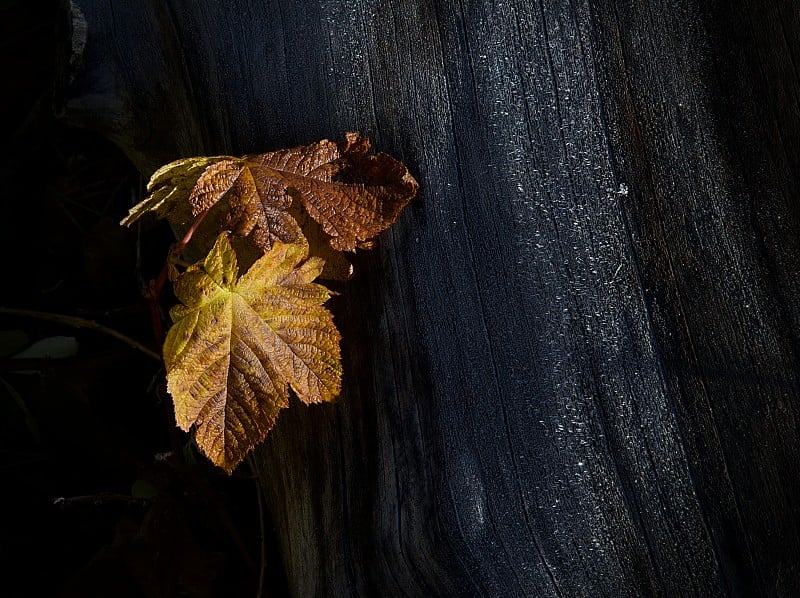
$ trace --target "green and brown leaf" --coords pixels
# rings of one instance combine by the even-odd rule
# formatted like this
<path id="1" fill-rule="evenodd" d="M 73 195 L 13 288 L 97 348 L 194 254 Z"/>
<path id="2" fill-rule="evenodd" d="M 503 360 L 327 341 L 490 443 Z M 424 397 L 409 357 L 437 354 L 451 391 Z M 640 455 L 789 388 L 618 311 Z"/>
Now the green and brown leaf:
<path id="1" fill-rule="evenodd" d="M 194 425 L 197 444 L 212 461 L 230 473 L 250 449 L 262 440 L 273 426 L 281 409 L 287 407 L 290 387 L 303 402 L 312 403 L 334 400 L 340 391 L 341 379 L 339 337 L 330 312 L 321 305 L 331 296 L 326 288 L 312 282 L 322 270 L 322 259 L 307 258 L 307 244 L 286 244 L 278 241 L 239 278 L 236 256 L 224 232 L 204 260 L 189 267 L 175 282 L 175 294 L 182 303 L 170 311 L 174 323 L 167 336 L 164 347 L 168 389 L 174 400 L 176 421 L 187 432 Z"/>

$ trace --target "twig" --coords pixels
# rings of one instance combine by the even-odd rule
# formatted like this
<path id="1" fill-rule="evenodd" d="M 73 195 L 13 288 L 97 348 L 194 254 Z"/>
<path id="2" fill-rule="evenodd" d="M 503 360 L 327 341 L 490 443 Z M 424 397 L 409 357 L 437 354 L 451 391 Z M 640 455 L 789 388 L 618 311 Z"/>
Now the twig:
<path id="1" fill-rule="evenodd" d="M 12 308 L 0 307 L 0 315 L 6 315 L 27 317 L 54 322 L 77 328 L 94 330 L 115 338 L 123 342 L 133 348 L 152 358 L 160 363 L 162 359 L 161 355 L 133 339 L 113 329 L 100 324 L 94 321 L 78 317 L 60 314 L 30 310 Z"/>

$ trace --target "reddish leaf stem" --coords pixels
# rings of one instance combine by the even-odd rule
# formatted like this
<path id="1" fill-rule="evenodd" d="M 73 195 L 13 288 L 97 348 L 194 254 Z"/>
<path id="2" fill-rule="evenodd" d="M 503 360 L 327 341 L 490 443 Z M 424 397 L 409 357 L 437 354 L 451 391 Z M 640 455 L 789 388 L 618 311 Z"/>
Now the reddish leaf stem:
<path id="1" fill-rule="evenodd" d="M 170 259 L 174 256 L 180 255 L 188 244 L 201 223 L 209 212 L 210 208 L 199 213 L 195 220 L 182 239 L 171 247 L 169 254 L 161 271 L 158 277 L 155 281 L 151 281 L 148 291 L 148 300 L 150 309 L 152 326 L 156 339 L 159 344 L 163 343 L 164 335 L 162 323 L 161 312 L 158 301 L 169 276 L 170 264 Z"/>

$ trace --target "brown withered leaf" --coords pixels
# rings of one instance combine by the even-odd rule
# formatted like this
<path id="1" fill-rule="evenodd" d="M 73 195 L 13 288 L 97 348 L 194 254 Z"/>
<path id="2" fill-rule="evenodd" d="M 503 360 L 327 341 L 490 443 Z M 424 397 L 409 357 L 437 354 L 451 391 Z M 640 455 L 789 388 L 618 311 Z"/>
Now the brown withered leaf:
<path id="1" fill-rule="evenodd" d="M 338 395 L 341 385 L 340 337 L 329 312 L 322 305 L 331 295 L 326 288 L 312 282 L 322 270 L 322 259 L 307 258 L 307 245 L 276 242 L 271 250 L 256 261 L 244 275 L 238 277 L 237 258 L 227 237 L 223 232 L 205 259 L 190 267 L 175 281 L 175 294 L 182 303 L 170 311 L 174 323 L 167 336 L 164 347 L 168 389 L 173 398 L 177 424 L 186 431 L 194 425 L 197 444 L 212 461 L 230 473 L 250 449 L 263 439 L 274 424 L 281 408 L 287 407 L 289 386 L 304 403 L 331 401 Z"/>
<path id="2" fill-rule="evenodd" d="M 369 154 L 370 142 L 356 133 L 347 133 L 344 141 L 337 143 L 325 140 L 313 144 L 239 158 L 227 156 L 188 159 L 175 162 L 160 169 L 148 185 L 151 195 L 133 209 L 122 224 L 130 224 L 147 212 L 154 211 L 162 218 L 171 208 L 181 212 L 180 199 L 190 205 L 192 215 L 196 216 L 214 206 L 227 201 L 228 216 L 224 226 L 238 236 L 250 236 L 261 251 L 268 251 L 273 242 L 296 243 L 302 234 L 296 219 L 289 214 L 290 208 L 303 209 L 321 228 L 331 248 L 337 251 L 353 250 L 357 247 L 369 247 L 368 241 L 392 224 L 402 209 L 416 193 L 418 184 L 401 163 L 383 153 Z"/>
<path id="3" fill-rule="evenodd" d="M 229 201 L 229 213 L 226 227 L 237 236 L 250 236 L 262 252 L 269 250 L 274 242 L 297 243 L 303 236 L 299 226 L 293 217 L 286 211 L 291 203 L 291 198 L 284 193 L 268 196 L 263 188 L 259 187 L 247 159 L 226 159 L 209 166 L 198 179 L 188 198 L 194 216 L 214 207 L 225 196 Z"/>
<path id="4" fill-rule="evenodd" d="M 330 237 L 330 246 L 338 251 L 353 250 L 390 226 L 403 208 L 417 192 L 418 184 L 402 163 L 383 153 L 369 154 L 370 141 L 351 131 L 339 144 L 325 140 L 309 145 L 247 157 L 248 165 L 253 173 L 261 198 L 274 197 L 279 191 L 298 200 L 309 214 Z"/>

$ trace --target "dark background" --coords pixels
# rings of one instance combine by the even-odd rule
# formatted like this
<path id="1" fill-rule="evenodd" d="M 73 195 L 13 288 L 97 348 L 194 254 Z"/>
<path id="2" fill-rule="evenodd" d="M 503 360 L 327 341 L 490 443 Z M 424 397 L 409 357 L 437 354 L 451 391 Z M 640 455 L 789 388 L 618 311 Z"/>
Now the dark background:
<path id="1" fill-rule="evenodd" d="M 103 334 L 28 318 L 0 316 L 0 471 L 3 477 L 0 498 L 0 566 L 3 596 L 156 596 L 255 595 L 260 545 L 256 482 L 244 466 L 232 479 L 208 465 L 172 423 L 171 404 L 163 386 L 163 372 L 156 361 Z M 84 317 L 114 328 L 157 350 L 146 304 L 140 292 L 142 282 L 157 275 L 170 239 L 169 229 L 123 230 L 117 222 L 141 195 L 143 183 L 137 171 L 115 146 L 98 134 L 62 124 L 54 115 L 53 98 L 58 53 L 63 51 L 57 3 L 0 2 L 1 57 L 5 83 L 0 170 L 0 253 L 4 267 L 1 305 Z M 12 360 L 8 357 L 32 342 L 54 336 L 73 336 L 78 342 L 77 356 L 61 359 Z"/>

